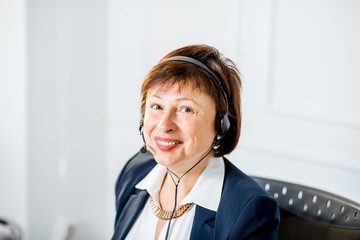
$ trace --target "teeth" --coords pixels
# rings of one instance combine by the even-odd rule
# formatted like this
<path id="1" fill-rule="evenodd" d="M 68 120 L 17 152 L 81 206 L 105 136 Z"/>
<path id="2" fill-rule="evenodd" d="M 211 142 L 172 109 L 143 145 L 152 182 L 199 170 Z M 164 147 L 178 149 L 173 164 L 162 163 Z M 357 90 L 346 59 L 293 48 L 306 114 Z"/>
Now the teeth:
<path id="1" fill-rule="evenodd" d="M 166 146 L 174 145 L 178 143 L 179 142 L 172 142 L 158 141 L 159 144 Z"/>

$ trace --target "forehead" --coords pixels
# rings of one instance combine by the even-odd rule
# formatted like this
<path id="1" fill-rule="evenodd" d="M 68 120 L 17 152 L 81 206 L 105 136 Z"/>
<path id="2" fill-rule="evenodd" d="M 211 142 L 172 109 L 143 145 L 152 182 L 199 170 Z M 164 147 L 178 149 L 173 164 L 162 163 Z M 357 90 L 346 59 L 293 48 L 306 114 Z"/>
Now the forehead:
<path id="1" fill-rule="evenodd" d="M 201 90 L 199 87 L 193 86 L 189 84 L 184 85 L 178 84 L 170 84 L 172 85 L 168 85 L 156 86 L 154 87 L 148 91 L 147 97 L 156 96 L 173 95 L 177 95 L 190 96 L 196 98 L 200 96 L 207 95 L 205 96 L 212 98 L 208 94 Z"/>
<path id="2" fill-rule="evenodd" d="M 207 105 L 210 107 L 214 106 L 215 108 L 215 102 L 210 95 L 206 93 L 199 88 L 194 87 L 190 85 L 183 85 L 175 84 L 170 87 L 159 87 L 151 89 L 148 93 L 147 98 L 151 98 L 156 97 L 154 98 L 174 99 L 178 101 L 179 100 L 189 100 L 201 105 Z"/>
<path id="3" fill-rule="evenodd" d="M 192 89 L 192 90 L 204 92 L 211 95 L 212 91 L 214 87 L 212 81 L 203 76 L 173 76 L 170 74 L 165 74 L 167 75 L 156 78 L 150 78 L 144 87 L 148 94 L 150 91 L 165 92 L 171 89 L 175 89 L 181 93 L 182 91 Z"/>

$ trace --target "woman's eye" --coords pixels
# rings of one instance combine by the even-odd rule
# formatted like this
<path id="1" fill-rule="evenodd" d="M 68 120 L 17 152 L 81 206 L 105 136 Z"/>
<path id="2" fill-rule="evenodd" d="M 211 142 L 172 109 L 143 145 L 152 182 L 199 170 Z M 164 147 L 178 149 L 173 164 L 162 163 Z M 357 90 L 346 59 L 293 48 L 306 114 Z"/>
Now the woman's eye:
<path id="1" fill-rule="evenodd" d="M 161 106 L 157 104 L 154 104 L 150 107 L 155 110 L 160 110 L 161 108 Z"/>
<path id="2" fill-rule="evenodd" d="M 189 107 L 183 107 L 179 110 L 182 112 L 187 113 L 191 113 L 194 111 Z"/>

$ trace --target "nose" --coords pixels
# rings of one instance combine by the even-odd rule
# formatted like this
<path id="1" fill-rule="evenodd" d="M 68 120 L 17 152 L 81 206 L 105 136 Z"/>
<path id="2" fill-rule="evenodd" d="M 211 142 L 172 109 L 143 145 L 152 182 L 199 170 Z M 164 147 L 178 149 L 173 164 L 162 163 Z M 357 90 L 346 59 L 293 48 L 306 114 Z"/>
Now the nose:
<path id="1" fill-rule="evenodd" d="M 172 112 L 168 111 L 166 111 L 162 116 L 159 123 L 157 125 L 158 129 L 165 133 L 175 131 L 176 129 L 175 116 L 173 116 Z"/>

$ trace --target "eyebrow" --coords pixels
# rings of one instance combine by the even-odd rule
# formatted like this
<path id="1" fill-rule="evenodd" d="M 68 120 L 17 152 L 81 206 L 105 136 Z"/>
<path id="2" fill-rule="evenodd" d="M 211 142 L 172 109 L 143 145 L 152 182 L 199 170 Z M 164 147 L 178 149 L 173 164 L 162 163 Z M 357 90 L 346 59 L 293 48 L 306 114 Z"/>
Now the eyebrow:
<path id="1" fill-rule="evenodd" d="M 198 102 L 191 98 L 186 97 L 183 97 L 176 99 L 176 102 L 185 101 L 190 101 L 199 106 L 200 104 Z M 161 99 L 161 96 L 157 95 L 153 95 L 148 97 L 150 98 L 155 97 L 153 98 Z"/>

